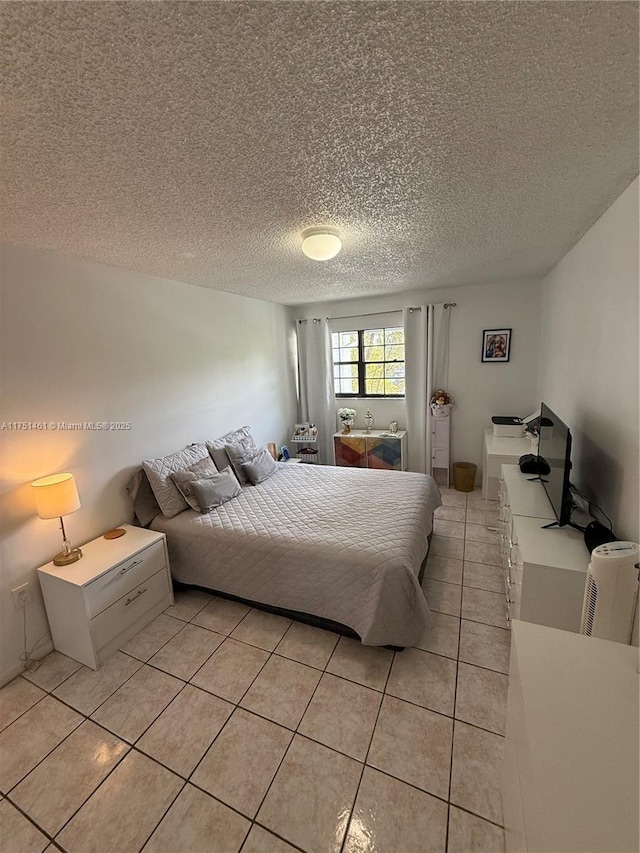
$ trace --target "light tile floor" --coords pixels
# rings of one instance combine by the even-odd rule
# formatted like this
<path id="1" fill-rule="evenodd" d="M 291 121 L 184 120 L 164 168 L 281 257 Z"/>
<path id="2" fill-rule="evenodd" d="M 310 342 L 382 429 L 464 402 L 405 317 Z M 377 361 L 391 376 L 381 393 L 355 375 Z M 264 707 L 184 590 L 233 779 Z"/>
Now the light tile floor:
<path id="1" fill-rule="evenodd" d="M 510 636 L 504 624 L 496 534 L 485 528 L 495 522 L 495 504 L 482 501 L 479 495 L 443 490 L 443 506 L 438 510 L 424 585 L 434 622 L 416 648 L 394 653 L 196 591 L 178 593 L 176 603 L 94 672 L 53 651 L 33 673 L 27 673 L 0 690 L 0 853 L 28 853 L 61 849 L 70 853 L 157 852 L 169 853 L 292 853 L 501 853 L 504 849 L 500 787 Z"/>

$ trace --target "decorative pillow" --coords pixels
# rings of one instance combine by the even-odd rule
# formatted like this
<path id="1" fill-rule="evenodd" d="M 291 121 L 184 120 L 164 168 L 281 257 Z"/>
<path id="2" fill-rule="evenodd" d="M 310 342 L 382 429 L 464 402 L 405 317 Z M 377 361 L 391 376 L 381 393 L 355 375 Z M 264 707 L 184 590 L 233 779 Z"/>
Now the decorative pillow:
<path id="1" fill-rule="evenodd" d="M 251 438 L 251 442 L 245 439 L 243 439 L 237 443 L 225 445 L 225 451 L 230 461 L 231 466 L 234 471 L 239 482 L 243 485 L 249 482 L 249 479 L 243 468 L 243 464 L 253 458 L 256 454 L 260 452 Z"/>
<path id="2" fill-rule="evenodd" d="M 243 462 L 241 467 L 248 480 L 253 486 L 265 480 L 273 474 L 277 467 L 276 463 L 270 454 L 266 449 L 263 449 L 247 461 Z"/>
<path id="3" fill-rule="evenodd" d="M 144 460 L 142 464 L 162 513 L 166 518 L 171 518 L 189 507 L 177 487 L 171 479 L 171 474 L 177 471 L 185 469 L 190 465 L 209 457 L 206 445 L 202 444 L 193 444 L 175 453 L 159 458 Z"/>
<path id="4" fill-rule="evenodd" d="M 200 511 L 199 506 L 193 494 L 193 483 L 199 480 L 211 477 L 217 474 L 218 472 L 213 461 L 208 454 L 206 458 L 192 464 L 185 469 L 172 473 L 170 476 L 191 508 Z"/>
<path id="5" fill-rule="evenodd" d="M 197 504 L 195 508 L 202 513 L 206 513 L 237 496 L 241 492 L 241 487 L 232 469 L 228 466 L 225 470 L 210 477 L 197 480 L 192 484 L 193 494 Z"/>
<path id="6" fill-rule="evenodd" d="M 126 488 L 132 503 L 135 517 L 141 526 L 148 527 L 155 517 L 161 513 L 161 511 L 151 487 L 147 476 L 144 470 L 140 467 L 134 473 L 128 482 Z"/>
<path id="7" fill-rule="evenodd" d="M 245 426 L 227 434 L 222 437 L 211 442 L 207 442 L 206 445 L 219 471 L 223 470 L 231 464 L 224 446 L 242 443 L 248 448 L 252 447 L 256 453 L 258 449 L 252 436 L 251 431 L 249 426 Z"/>

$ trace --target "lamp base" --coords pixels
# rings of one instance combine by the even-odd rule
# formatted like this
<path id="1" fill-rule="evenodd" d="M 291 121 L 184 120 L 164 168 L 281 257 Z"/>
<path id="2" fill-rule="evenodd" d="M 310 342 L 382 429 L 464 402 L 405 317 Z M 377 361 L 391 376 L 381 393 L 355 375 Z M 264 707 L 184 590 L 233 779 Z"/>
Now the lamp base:
<path id="1" fill-rule="evenodd" d="M 61 552 L 54 557 L 53 563 L 57 566 L 64 566 L 69 565 L 79 560 L 82 556 L 82 552 L 80 548 L 73 548 L 69 554 L 65 554 Z"/>

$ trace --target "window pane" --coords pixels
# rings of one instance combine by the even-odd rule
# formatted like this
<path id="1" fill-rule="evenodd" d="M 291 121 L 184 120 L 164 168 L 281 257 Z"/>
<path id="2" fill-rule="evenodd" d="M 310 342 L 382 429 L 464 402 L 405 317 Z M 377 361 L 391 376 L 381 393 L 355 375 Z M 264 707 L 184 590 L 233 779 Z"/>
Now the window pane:
<path id="1" fill-rule="evenodd" d="M 400 362 L 398 363 L 386 363 L 384 366 L 384 374 L 386 378 L 404 378 L 405 374 L 405 369 L 404 362 Z"/>
<path id="2" fill-rule="evenodd" d="M 381 346 L 364 346 L 364 361 L 369 362 L 384 361 L 384 347 L 380 345 Z"/>
<path id="3" fill-rule="evenodd" d="M 368 395 L 377 395 L 381 396 L 384 395 L 384 381 L 381 377 L 381 379 L 371 379 L 365 380 L 365 393 Z"/>
<path id="4" fill-rule="evenodd" d="M 347 365 L 339 365 L 339 374 L 341 378 L 357 378 L 358 374 L 358 364 L 349 364 Z"/>
<path id="5" fill-rule="evenodd" d="M 404 331 L 403 327 L 399 327 L 395 328 L 384 329 L 385 337 L 385 342 L 388 344 L 397 344 L 404 343 Z"/>
<path id="6" fill-rule="evenodd" d="M 344 362 L 358 362 L 358 348 L 356 347 L 354 348 L 342 348 L 339 350 L 340 356 L 339 361 Z"/>
<path id="7" fill-rule="evenodd" d="M 357 346 L 358 342 L 358 335 L 357 331 L 341 332 L 340 335 L 340 346 L 345 347 L 353 346 L 353 345 Z"/>
<path id="8" fill-rule="evenodd" d="M 365 365 L 365 378 L 368 379 L 380 377 L 383 377 L 384 363 L 372 363 Z"/>
<path id="9" fill-rule="evenodd" d="M 384 343 L 384 329 L 378 329 L 376 330 L 364 330 L 364 343 L 365 347 L 379 345 Z"/>
<path id="10" fill-rule="evenodd" d="M 334 332 L 331 336 L 332 340 L 332 347 L 335 349 L 339 347 L 339 334 Z"/>
<path id="11" fill-rule="evenodd" d="M 333 362 L 335 363 L 340 361 L 340 350 L 335 348 L 333 350 Z"/>
<path id="12" fill-rule="evenodd" d="M 358 389 L 358 384 L 357 379 L 342 378 L 336 381 L 335 389 L 337 393 L 357 395 Z"/>
<path id="13" fill-rule="evenodd" d="M 404 361 L 405 355 L 404 345 L 400 344 L 394 345 L 387 345 L 385 349 L 386 356 L 386 360 L 392 361 L 397 360 Z"/>
<path id="14" fill-rule="evenodd" d="M 404 395 L 405 391 L 405 381 L 402 377 L 402 379 L 389 379 L 385 380 L 385 394 L 396 395 Z"/>

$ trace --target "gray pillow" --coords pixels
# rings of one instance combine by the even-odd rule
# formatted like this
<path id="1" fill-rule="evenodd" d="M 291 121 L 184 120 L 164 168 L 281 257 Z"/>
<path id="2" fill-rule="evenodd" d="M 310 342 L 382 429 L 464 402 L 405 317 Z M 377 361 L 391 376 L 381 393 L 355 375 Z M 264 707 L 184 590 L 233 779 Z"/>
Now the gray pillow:
<path id="1" fill-rule="evenodd" d="M 151 487 L 147 476 L 143 468 L 139 468 L 134 473 L 128 482 L 126 488 L 133 506 L 134 515 L 141 526 L 148 527 L 155 517 L 161 513 L 161 511 Z"/>
<path id="2" fill-rule="evenodd" d="M 242 469 L 248 480 L 253 486 L 265 480 L 273 474 L 277 467 L 275 462 L 270 454 L 266 449 L 263 449 L 247 461 L 242 462 Z"/>
<path id="3" fill-rule="evenodd" d="M 241 491 L 241 487 L 231 468 L 227 466 L 225 470 L 212 476 L 195 481 L 192 486 L 194 498 L 197 503 L 196 509 L 202 513 L 206 513 L 237 496 Z"/>
<path id="4" fill-rule="evenodd" d="M 231 463 L 225 450 L 225 446 L 241 443 L 245 445 L 247 449 L 252 447 L 256 453 L 258 449 L 252 436 L 251 431 L 249 426 L 244 426 L 229 433 L 214 441 L 208 441 L 206 445 L 219 471 L 223 470 Z"/>
<path id="5" fill-rule="evenodd" d="M 188 508 L 187 503 L 175 484 L 171 479 L 171 474 L 203 459 L 207 459 L 209 455 L 206 445 L 202 444 L 193 444 L 175 453 L 159 458 L 144 460 L 142 465 L 146 473 L 162 514 L 170 519 Z"/>
<path id="6" fill-rule="evenodd" d="M 190 465 L 185 469 L 172 473 L 170 476 L 191 508 L 200 511 L 198 503 L 195 498 L 193 492 L 193 483 L 199 480 L 211 477 L 217 474 L 218 472 L 212 459 L 208 455 L 206 459 L 203 459 Z"/>
<path id="7" fill-rule="evenodd" d="M 235 473 L 238 481 L 243 485 L 250 481 L 243 469 L 243 464 L 260 452 L 256 446 L 251 437 L 249 439 L 243 438 L 234 443 L 225 445 L 225 452 Z"/>

